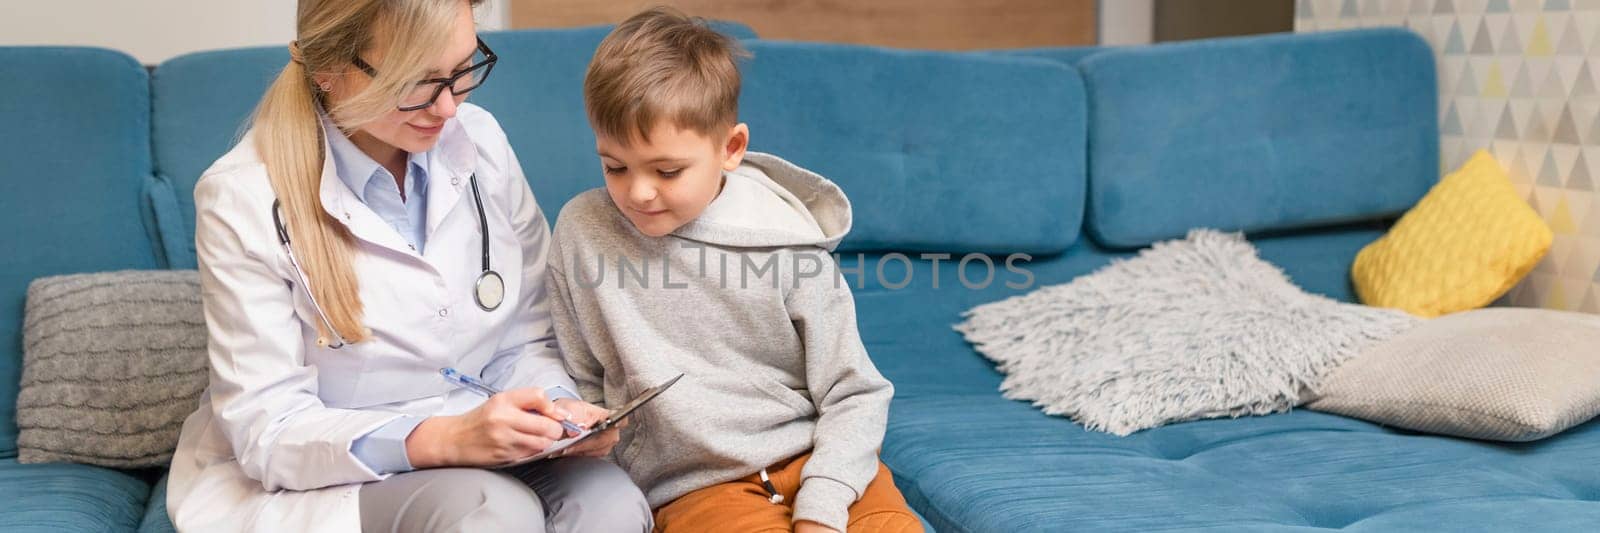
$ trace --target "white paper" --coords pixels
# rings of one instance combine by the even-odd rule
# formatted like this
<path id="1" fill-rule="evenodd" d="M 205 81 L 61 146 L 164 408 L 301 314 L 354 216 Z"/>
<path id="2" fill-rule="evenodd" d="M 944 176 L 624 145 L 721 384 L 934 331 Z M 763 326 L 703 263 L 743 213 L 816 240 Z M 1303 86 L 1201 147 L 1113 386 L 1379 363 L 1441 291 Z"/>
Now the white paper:
<path id="1" fill-rule="evenodd" d="M 587 430 L 573 437 L 557 441 L 544 451 L 538 454 L 500 465 L 503 467 L 519 465 L 554 457 L 563 450 L 575 444 L 584 440 L 597 432 L 591 430 Z"/>

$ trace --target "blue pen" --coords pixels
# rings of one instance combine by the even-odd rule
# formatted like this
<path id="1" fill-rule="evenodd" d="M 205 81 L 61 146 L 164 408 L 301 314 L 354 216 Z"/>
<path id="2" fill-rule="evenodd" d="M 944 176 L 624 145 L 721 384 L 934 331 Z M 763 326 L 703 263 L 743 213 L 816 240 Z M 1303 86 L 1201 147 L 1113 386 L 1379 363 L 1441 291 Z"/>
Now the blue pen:
<path id="1" fill-rule="evenodd" d="M 451 367 L 446 367 L 439 370 L 442 376 L 459 387 L 467 389 L 489 397 L 502 392 L 478 379 L 462 373 Z M 567 430 L 579 435 L 584 432 L 583 428 L 567 420 L 556 420 Z"/>

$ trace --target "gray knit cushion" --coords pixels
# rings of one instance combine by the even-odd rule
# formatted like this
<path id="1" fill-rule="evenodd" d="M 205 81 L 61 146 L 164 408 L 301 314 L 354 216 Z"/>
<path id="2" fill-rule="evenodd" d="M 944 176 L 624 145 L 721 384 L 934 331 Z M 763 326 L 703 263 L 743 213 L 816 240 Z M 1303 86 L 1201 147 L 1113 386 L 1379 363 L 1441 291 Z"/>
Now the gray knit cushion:
<path id="1" fill-rule="evenodd" d="M 1412 430 L 1487 440 L 1530 441 L 1546 437 L 1588 420 L 1600 413 L 1600 316 L 1540 309 L 1492 308 L 1454 314 L 1427 321 L 1412 330 L 1369 348 L 1333 373 L 1307 407 Z"/>
<path id="2" fill-rule="evenodd" d="M 183 419 L 196 409 L 198 398 L 207 383 L 206 336 L 197 272 L 191 271 L 129 271 L 59 276 L 37 279 L 29 286 L 23 329 L 24 361 L 17 410 L 19 461 L 23 463 L 71 462 L 123 468 L 165 465 L 170 461 Z"/>
<path id="3" fill-rule="evenodd" d="M 1066 415 L 1090 429 L 1121 435 L 1174 422 L 1206 418 L 1247 416 L 1287 411 L 1298 402 L 1301 388 L 1315 388 L 1326 374 L 1363 348 L 1416 324 L 1417 319 L 1398 311 L 1347 304 L 1301 291 L 1280 269 L 1261 259 L 1243 235 L 1196 229 L 1185 239 L 1164 242 L 1065 284 L 1043 287 L 1031 293 L 972 308 L 957 327 L 979 352 L 993 360 L 1006 375 L 1001 387 L 1007 398 L 1029 400 L 1049 414 Z"/>

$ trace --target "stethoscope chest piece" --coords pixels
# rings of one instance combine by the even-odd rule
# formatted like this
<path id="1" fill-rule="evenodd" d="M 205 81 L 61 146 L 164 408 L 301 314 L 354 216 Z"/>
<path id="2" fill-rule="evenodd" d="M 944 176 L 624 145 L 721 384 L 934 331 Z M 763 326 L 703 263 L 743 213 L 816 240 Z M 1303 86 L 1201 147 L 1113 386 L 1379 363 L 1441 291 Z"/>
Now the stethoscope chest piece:
<path id="1" fill-rule="evenodd" d="M 505 288 L 503 278 L 496 272 L 492 270 L 485 270 L 477 279 L 474 289 L 476 304 L 485 311 L 492 311 L 498 308 L 504 300 Z"/>
<path id="2" fill-rule="evenodd" d="M 498 308 L 504 300 L 505 290 L 504 279 L 491 268 L 489 229 L 487 219 L 475 174 L 468 177 L 478 214 L 481 237 L 481 273 L 475 282 L 474 296 L 477 306 L 486 311 L 492 311 Z"/>

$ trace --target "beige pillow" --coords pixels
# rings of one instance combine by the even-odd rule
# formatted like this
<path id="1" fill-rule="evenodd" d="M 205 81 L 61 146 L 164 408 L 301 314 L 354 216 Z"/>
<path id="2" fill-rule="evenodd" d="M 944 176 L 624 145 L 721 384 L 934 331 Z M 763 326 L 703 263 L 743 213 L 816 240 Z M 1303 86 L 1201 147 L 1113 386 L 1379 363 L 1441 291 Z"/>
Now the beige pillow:
<path id="1" fill-rule="evenodd" d="M 1376 344 L 1334 371 L 1308 403 L 1309 408 L 1418 431 L 1488 440 L 1529 441 L 1543 438 L 1584 422 L 1600 413 L 1600 316 L 1540 309 L 1490 308 L 1457 313 L 1426 321 L 1409 331 Z"/>

